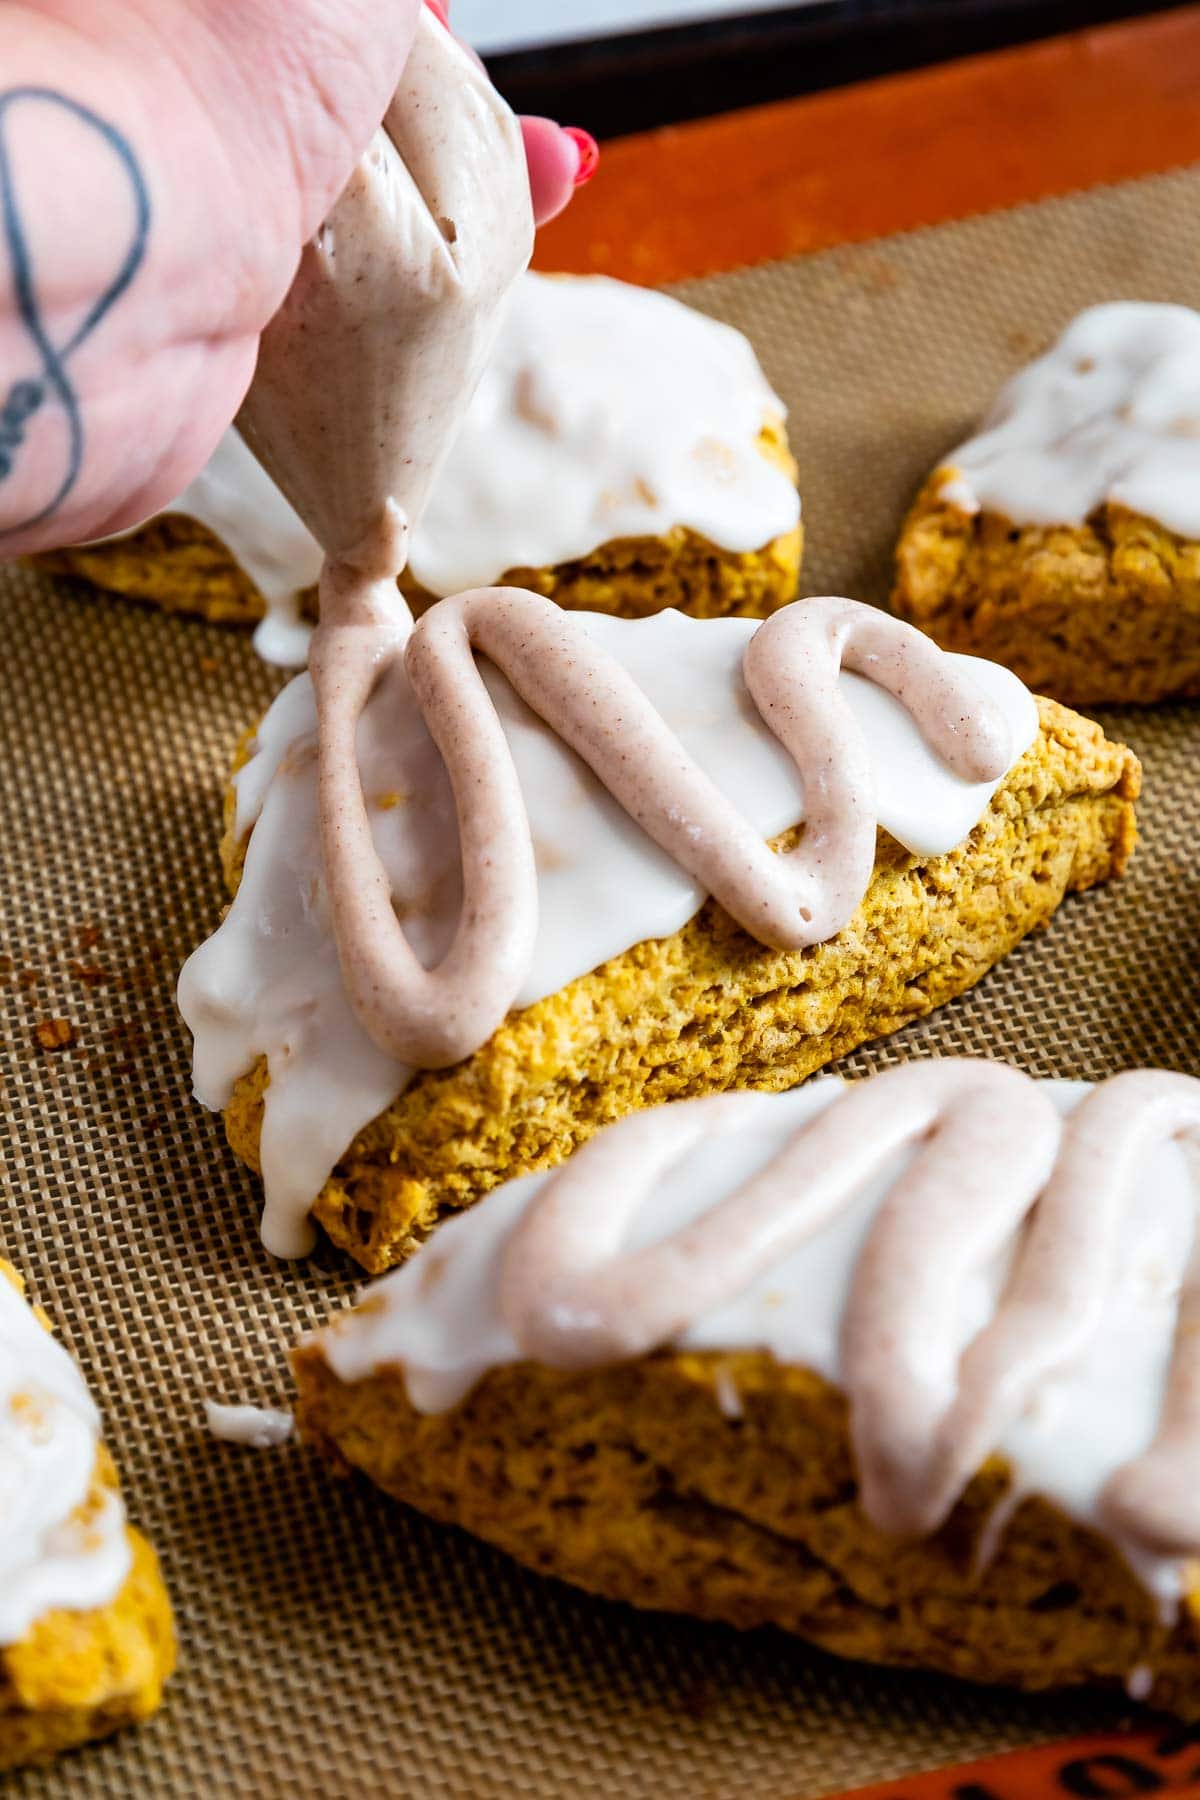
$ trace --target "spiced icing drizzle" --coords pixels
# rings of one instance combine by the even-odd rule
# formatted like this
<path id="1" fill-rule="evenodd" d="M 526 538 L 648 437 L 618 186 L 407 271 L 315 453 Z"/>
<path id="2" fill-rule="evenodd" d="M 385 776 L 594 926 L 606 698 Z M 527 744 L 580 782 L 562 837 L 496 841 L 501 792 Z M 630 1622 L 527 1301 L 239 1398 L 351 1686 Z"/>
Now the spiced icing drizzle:
<path id="1" fill-rule="evenodd" d="M 798 848 L 777 855 L 692 759 L 620 662 L 594 644 L 572 616 L 537 596 L 515 589 L 481 589 L 441 602 L 401 641 L 385 602 L 354 579 L 327 572 L 322 588 L 322 618 L 310 663 L 318 721 L 319 813 L 332 925 L 349 1001 L 372 1040 L 397 1059 L 426 1069 L 451 1065 L 475 1051 L 501 1023 L 520 991 L 535 950 L 538 896 L 533 846 L 524 799 L 504 732 L 472 656 L 478 650 L 500 669 L 523 700 L 588 766 L 633 821 L 761 943 L 792 950 L 829 939 L 849 921 L 872 877 L 877 823 L 867 749 L 837 682 L 843 665 L 867 676 L 902 702 L 945 765 L 966 783 L 996 781 L 1011 763 L 1011 736 L 1005 714 L 921 633 L 875 610 L 837 597 L 813 600 L 777 612 L 747 643 L 742 670 L 747 693 L 804 778 L 805 830 Z M 456 802 L 463 868 L 463 903 L 453 944 L 434 970 L 422 967 L 393 911 L 390 884 L 374 846 L 357 763 L 357 723 L 386 658 L 402 653 L 415 697 L 448 771 Z"/>
<path id="2" fill-rule="evenodd" d="M 254 753 L 237 776 L 236 832 L 249 835 L 240 888 L 222 924 L 184 968 L 179 1001 L 194 1035 L 196 1095 L 219 1109 L 260 1056 L 270 1068 L 259 1147 L 266 1195 L 263 1239 L 277 1254 L 300 1255 L 312 1244 L 305 1218 L 321 1186 L 358 1131 L 386 1109 L 411 1079 L 413 1051 L 451 1060 L 485 1038 L 508 1006 L 528 1007 L 639 943 L 676 932 L 701 908 L 709 879 L 754 931 L 809 942 L 855 905 L 870 874 L 876 822 L 916 856 L 938 857 L 963 840 L 986 809 L 997 782 L 965 780 L 926 742 L 906 705 L 874 680 L 836 665 L 848 629 L 861 667 L 872 670 L 877 613 L 839 601 L 798 605 L 764 629 L 742 619 L 695 621 L 672 611 L 639 621 L 558 612 L 524 594 L 487 600 L 488 653 L 476 662 L 467 650 L 476 600 L 441 602 L 414 632 L 366 595 L 361 620 L 321 628 L 329 656 L 285 688 L 259 729 Z M 908 631 L 901 644 L 917 643 L 918 669 L 1002 719 L 1009 767 L 1034 739 L 1038 714 L 1023 685 L 998 665 L 946 655 Z M 783 738 L 791 719 L 786 658 L 759 671 L 764 706 L 777 680 L 785 703 L 767 723 L 743 679 L 748 650 L 814 648 L 801 680 L 818 688 L 813 724 L 848 741 L 850 760 L 828 772 L 820 756 L 799 765 Z M 546 724 L 556 679 L 569 691 L 572 663 L 629 700 L 620 730 L 604 732 L 586 696 L 576 699 L 571 743 Z M 683 811 L 651 804 L 645 742 L 659 746 Z M 465 689 L 470 723 L 464 732 L 451 704 L 439 723 L 450 769 L 427 723 L 427 700 Z M 545 666 L 521 634 L 529 620 L 562 655 Z M 796 855 L 776 856 L 767 843 L 810 817 Z M 630 804 L 618 803 L 594 772 L 609 756 Z M 503 656 L 532 697 L 527 706 L 490 653 Z M 960 769 L 980 740 L 959 751 L 953 706 L 946 711 Z M 856 791 L 843 811 L 838 783 L 854 770 Z M 831 845 L 852 853 L 832 883 Z M 324 720 L 318 727 L 315 681 L 323 685 Z"/>
<path id="3" fill-rule="evenodd" d="M 846 1392 L 864 1510 L 881 1530 L 910 1535 L 936 1531 L 993 1450 L 1009 1459 L 1017 1495 L 1037 1491 L 1110 1534 L 1153 1586 L 1170 1598 L 1185 1578 L 1180 1560 L 1200 1556 L 1200 1266 L 1195 1169 L 1177 1144 L 1200 1145 L 1200 1081 L 1157 1071 L 1128 1072 L 1101 1084 L 1037 1082 L 1004 1065 L 956 1059 L 910 1063 L 852 1085 L 824 1079 L 786 1096 L 734 1094 L 659 1108 L 609 1127 L 556 1172 L 511 1181 L 443 1230 L 412 1264 L 370 1289 L 370 1303 L 316 1335 L 330 1366 L 348 1382 L 398 1364 L 417 1409 L 438 1412 L 462 1399 L 489 1368 L 525 1359 L 578 1371 L 644 1356 L 662 1348 L 760 1348 L 823 1373 Z"/>

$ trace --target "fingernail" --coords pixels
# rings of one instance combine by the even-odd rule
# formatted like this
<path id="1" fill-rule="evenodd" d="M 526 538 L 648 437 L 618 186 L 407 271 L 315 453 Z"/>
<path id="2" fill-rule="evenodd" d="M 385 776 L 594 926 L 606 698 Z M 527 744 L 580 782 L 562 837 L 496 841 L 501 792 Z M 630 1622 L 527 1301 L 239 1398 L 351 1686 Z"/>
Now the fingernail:
<path id="1" fill-rule="evenodd" d="M 450 29 L 448 10 L 445 0 L 425 0 L 426 4 L 446 28 Z"/>
<path id="2" fill-rule="evenodd" d="M 562 127 L 565 135 L 575 144 L 578 153 L 579 161 L 574 180 L 575 187 L 583 186 L 592 179 L 599 165 L 600 155 L 599 147 L 594 137 L 584 129 L 573 126 Z"/>

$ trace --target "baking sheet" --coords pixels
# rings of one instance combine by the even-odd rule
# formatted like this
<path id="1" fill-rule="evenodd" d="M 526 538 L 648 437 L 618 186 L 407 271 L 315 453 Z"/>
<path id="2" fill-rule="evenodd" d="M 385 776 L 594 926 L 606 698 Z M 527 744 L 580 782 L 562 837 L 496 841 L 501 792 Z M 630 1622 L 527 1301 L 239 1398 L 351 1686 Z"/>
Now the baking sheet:
<path id="1" fill-rule="evenodd" d="M 162 1713 L 146 1727 L 8 1784 L 13 1797 L 188 1796 L 655 1796 L 657 1800 L 798 1799 L 1118 1719 L 1121 1701 L 1084 1695 L 1040 1699 L 839 1664 L 773 1632 L 750 1635 L 594 1602 L 356 1486 L 335 1482 L 299 1447 L 264 1454 L 216 1443 L 203 1430 L 203 1397 L 287 1404 L 286 1345 L 356 1288 L 355 1271 L 326 1247 L 307 1265 L 274 1264 L 257 1242 L 257 1187 L 189 1096 L 188 1042 L 171 1000 L 178 964 L 218 917 L 217 843 L 223 778 L 233 743 L 277 686 L 241 636 L 145 611 L 12 566 L 0 571 L 0 1046 L 0 1240 L 79 1355 L 105 1413 L 133 1515 L 157 1543 L 179 1614 L 182 1662 Z M 686 298 L 749 332 L 788 406 L 806 506 L 806 590 L 883 599 L 901 511 L 938 455 L 962 436 L 999 381 L 1090 300 L 1123 296 L 1194 301 L 1200 293 L 1200 172 L 1183 173 L 686 286 Z M 845 1065 L 857 1073 L 928 1051 L 1008 1056 L 1036 1074 L 1099 1077 L 1132 1064 L 1199 1068 L 1200 714 L 1178 706 L 1106 720 L 1145 760 L 1144 845 L 1123 883 L 1068 903 L 1057 921 L 963 999 Z M 45 1050 L 36 1027 L 67 1020 L 71 1043 Z"/>

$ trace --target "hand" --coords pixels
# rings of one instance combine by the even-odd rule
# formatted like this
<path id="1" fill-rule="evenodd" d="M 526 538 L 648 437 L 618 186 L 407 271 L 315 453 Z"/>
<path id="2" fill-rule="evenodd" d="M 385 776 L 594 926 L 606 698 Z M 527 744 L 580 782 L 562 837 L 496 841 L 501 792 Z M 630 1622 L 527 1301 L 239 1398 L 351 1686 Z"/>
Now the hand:
<path id="1" fill-rule="evenodd" d="M 96 536 L 135 522 L 166 505 L 202 465 L 236 410 L 252 374 L 259 333 L 286 294 L 300 251 L 339 192 L 396 87 L 413 36 L 418 0 L 146 0 L 10 0 L 0 12 L 0 158 L 12 203 L 0 209 L 0 254 L 8 258 L 3 293 L 18 292 L 18 307 L 0 311 L 0 554 L 11 555 Z M 531 173 L 543 218 L 563 203 L 583 162 L 571 137 L 544 122 L 529 122 Z"/>

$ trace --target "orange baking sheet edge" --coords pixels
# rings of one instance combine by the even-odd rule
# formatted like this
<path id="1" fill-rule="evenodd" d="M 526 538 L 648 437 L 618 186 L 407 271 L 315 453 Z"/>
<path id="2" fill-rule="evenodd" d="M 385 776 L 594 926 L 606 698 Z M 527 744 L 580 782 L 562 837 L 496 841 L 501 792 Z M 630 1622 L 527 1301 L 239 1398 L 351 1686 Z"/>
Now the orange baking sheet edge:
<path id="1" fill-rule="evenodd" d="M 1200 1726 L 1163 1725 L 1023 1750 L 952 1769 L 944 1769 L 850 1791 L 836 1800 L 1108 1800 L 1152 1794 L 1200 1799 Z"/>
<path id="2" fill-rule="evenodd" d="M 535 267 L 574 273 L 602 273 L 653 286 L 1151 174 L 1200 159 L 1200 4 L 1178 10 L 608 142 L 596 178 L 563 215 L 539 232 Z"/>

